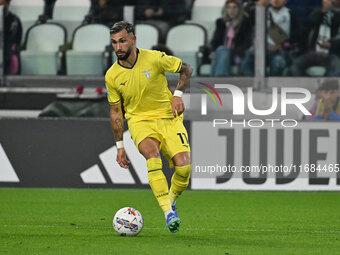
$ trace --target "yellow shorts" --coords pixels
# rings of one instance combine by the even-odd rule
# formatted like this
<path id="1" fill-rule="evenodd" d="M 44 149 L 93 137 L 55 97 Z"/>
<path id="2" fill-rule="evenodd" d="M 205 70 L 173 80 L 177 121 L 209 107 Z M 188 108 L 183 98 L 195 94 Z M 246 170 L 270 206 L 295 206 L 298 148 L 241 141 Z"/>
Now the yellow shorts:
<path id="1" fill-rule="evenodd" d="M 131 136 L 134 143 L 138 150 L 138 146 L 141 141 L 148 137 L 154 138 L 160 142 L 160 150 L 165 158 L 169 161 L 172 168 L 172 159 L 177 153 L 184 152 L 190 152 L 189 138 L 186 129 L 183 124 L 183 117 L 181 116 L 176 118 L 170 119 L 158 119 L 144 120 L 136 122 L 128 121 L 128 126 Z"/>

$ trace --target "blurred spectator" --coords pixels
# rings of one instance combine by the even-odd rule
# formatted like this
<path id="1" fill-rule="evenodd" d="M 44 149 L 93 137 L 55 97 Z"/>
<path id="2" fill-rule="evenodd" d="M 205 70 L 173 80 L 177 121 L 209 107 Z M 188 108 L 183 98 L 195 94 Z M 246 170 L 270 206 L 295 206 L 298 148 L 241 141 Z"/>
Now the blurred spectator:
<path id="1" fill-rule="evenodd" d="M 296 17 L 305 24 L 307 25 L 309 15 L 311 11 L 318 7 L 322 6 L 322 0 L 288 0 L 286 6 L 288 8 L 293 12 Z M 251 19 L 251 20 L 255 20 L 255 8 L 256 4 L 265 6 L 269 4 L 269 0 L 243 0 L 244 6 L 245 11 L 250 15 Z"/>
<path id="2" fill-rule="evenodd" d="M 245 0 L 241 1 L 243 2 L 244 11 L 248 13 L 251 20 L 254 21 L 255 21 L 255 8 L 257 1 L 258 0 Z"/>
<path id="3" fill-rule="evenodd" d="M 254 25 L 255 23 L 255 9 L 256 5 L 268 6 L 269 0 L 242 0 L 245 12 L 247 12 L 249 14 L 250 20 L 251 20 Z"/>
<path id="4" fill-rule="evenodd" d="M 19 73 L 19 48 L 22 37 L 22 27 L 20 19 L 15 15 L 9 11 L 10 0 L 0 0 L 0 5 L 4 5 L 4 39 L 5 37 L 4 44 L 4 74 L 11 74 L 11 75 Z"/>
<path id="5" fill-rule="evenodd" d="M 288 0 L 286 7 L 290 9 L 299 19 L 299 20 L 303 22 L 303 24 L 308 25 L 309 20 L 309 16 L 312 11 L 316 8 L 318 8 L 322 6 L 322 0 Z"/>
<path id="6" fill-rule="evenodd" d="M 310 32 L 310 28 L 309 17 L 310 13 L 316 8 L 318 8 L 322 6 L 322 0 L 288 0 L 286 7 L 292 10 L 292 11 L 302 24 L 301 29 L 301 33 L 300 37 L 301 39 L 301 43 L 300 48 L 304 53 L 307 52 L 308 46 L 308 36 Z"/>
<path id="7" fill-rule="evenodd" d="M 316 28 L 312 39 L 314 44 L 316 44 L 316 50 L 321 52 L 328 53 L 332 51 L 340 56 L 340 29 L 339 31 L 340 23 L 340 0 L 324 0 L 322 8 L 318 8 L 311 14 L 310 19 L 310 23 Z"/>
<path id="8" fill-rule="evenodd" d="M 166 35 L 170 27 L 179 24 L 183 23 L 188 17 L 189 13 L 185 0 L 137 0 L 136 2 L 135 17 L 138 23 L 146 23 L 154 25 L 160 30 L 160 42 L 165 44 Z"/>
<path id="9" fill-rule="evenodd" d="M 223 17 L 216 20 L 216 28 L 211 43 L 212 50 L 214 50 L 211 74 L 213 76 L 230 76 L 232 63 L 233 64 L 239 65 L 243 58 L 247 49 L 251 46 L 252 40 L 253 28 L 249 18 L 248 14 L 243 11 L 243 7 L 241 1 L 237 0 L 227 0 L 223 9 Z"/>
<path id="10" fill-rule="evenodd" d="M 339 89 L 339 85 L 337 80 L 334 79 L 330 80 L 326 80 L 319 89 L 322 91 L 321 95 L 321 99 L 318 101 L 315 112 L 314 120 L 340 120 L 340 110 Z"/>
<path id="11" fill-rule="evenodd" d="M 117 22 L 123 19 L 123 12 L 124 0 L 91 0 L 90 17 L 90 23 L 96 23 L 103 24 L 110 27 L 116 22 Z"/>
<path id="12" fill-rule="evenodd" d="M 291 71 L 292 76 L 324 76 L 322 75 L 331 76 L 340 76 L 340 0 L 324 0 L 322 8 L 317 8 L 311 13 L 309 22 L 313 28 L 311 35 L 311 39 L 309 44 L 310 52 L 300 57 L 296 62 Z"/>
<path id="13" fill-rule="evenodd" d="M 290 60 L 289 52 L 296 49 L 298 47 L 300 38 L 300 23 L 292 12 L 286 7 L 287 0 L 270 0 L 270 6 L 267 11 L 267 52 L 266 57 L 270 70 L 269 75 L 274 76 L 281 76 L 284 70 L 287 66 Z M 242 64 L 242 71 L 247 76 L 254 76 L 254 49 L 252 46 L 247 52 L 246 56 Z"/>

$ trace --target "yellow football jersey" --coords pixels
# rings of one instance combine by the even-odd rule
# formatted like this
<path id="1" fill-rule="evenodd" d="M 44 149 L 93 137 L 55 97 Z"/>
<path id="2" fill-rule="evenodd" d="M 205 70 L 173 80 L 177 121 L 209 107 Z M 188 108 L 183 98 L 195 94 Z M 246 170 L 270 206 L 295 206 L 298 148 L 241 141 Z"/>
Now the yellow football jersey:
<path id="1" fill-rule="evenodd" d="M 105 81 L 108 93 L 108 100 L 111 105 L 117 103 L 124 98 L 125 119 L 130 119 L 135 121 L 153 118 L 173 118 L 172 109 L 172 95 L 168 88 L 165 72 L 175 73 L 180 71 L 183 62 L 177 57 L 169 56 L 162 52 L 142 49 L 137 49 L 137 60 L 132 68 L 122 67 L 117 60 L 107 72 L 105 76 Z"/>

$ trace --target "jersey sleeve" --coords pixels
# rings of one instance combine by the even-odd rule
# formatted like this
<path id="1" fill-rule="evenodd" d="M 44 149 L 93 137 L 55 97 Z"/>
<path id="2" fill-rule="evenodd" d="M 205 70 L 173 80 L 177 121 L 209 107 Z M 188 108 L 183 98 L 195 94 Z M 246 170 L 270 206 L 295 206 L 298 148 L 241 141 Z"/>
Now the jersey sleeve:
<path id="1" fill-rule="evenodd" d="M 173 56 L 169 56 L 164 53 L 165 52 L 160 52 L 160 54 L 158 56 L 160 69 L 165 72 L 176 73 L 178 73 L 181 69 L 182 64 L 182 60 L 178 58 Z"/>
<path id="2" fill-rule="evenodd" d="M 121 101 L 121 96 L 119 92 L 115 89 L 112 83 L 107 75 L 105 77 L 105 83 L 107 90 L 107 98 L 110 105 L 118 104 L 117 103 Z"/>

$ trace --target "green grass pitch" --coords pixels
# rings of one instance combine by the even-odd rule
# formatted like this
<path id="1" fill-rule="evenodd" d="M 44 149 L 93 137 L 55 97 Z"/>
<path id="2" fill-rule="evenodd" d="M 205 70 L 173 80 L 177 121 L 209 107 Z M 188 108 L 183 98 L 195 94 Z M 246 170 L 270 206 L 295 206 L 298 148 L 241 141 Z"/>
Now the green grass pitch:
<path id="1" fill-rule="evenodd" d="M 173 234 L 166 230 L 164 216 L 150 190 L 113 189 L 109 190 L 93 189 L 30 189 L 0 188 L 0 254 L 146 254 L 172 254 L 220 254 L 227 255 L 246 254 L 340 254 L 340 192 L 249 192 L 215 191 L 186 191 L 177 203 L 179 216 L 182 220 L 180 232 Z M 132 206 L 139 210 L 144 218 L 144 230 L 136 237 L 119 237 L 112 228 L 112 219 L 115 212 L 123 206 Z"/>

